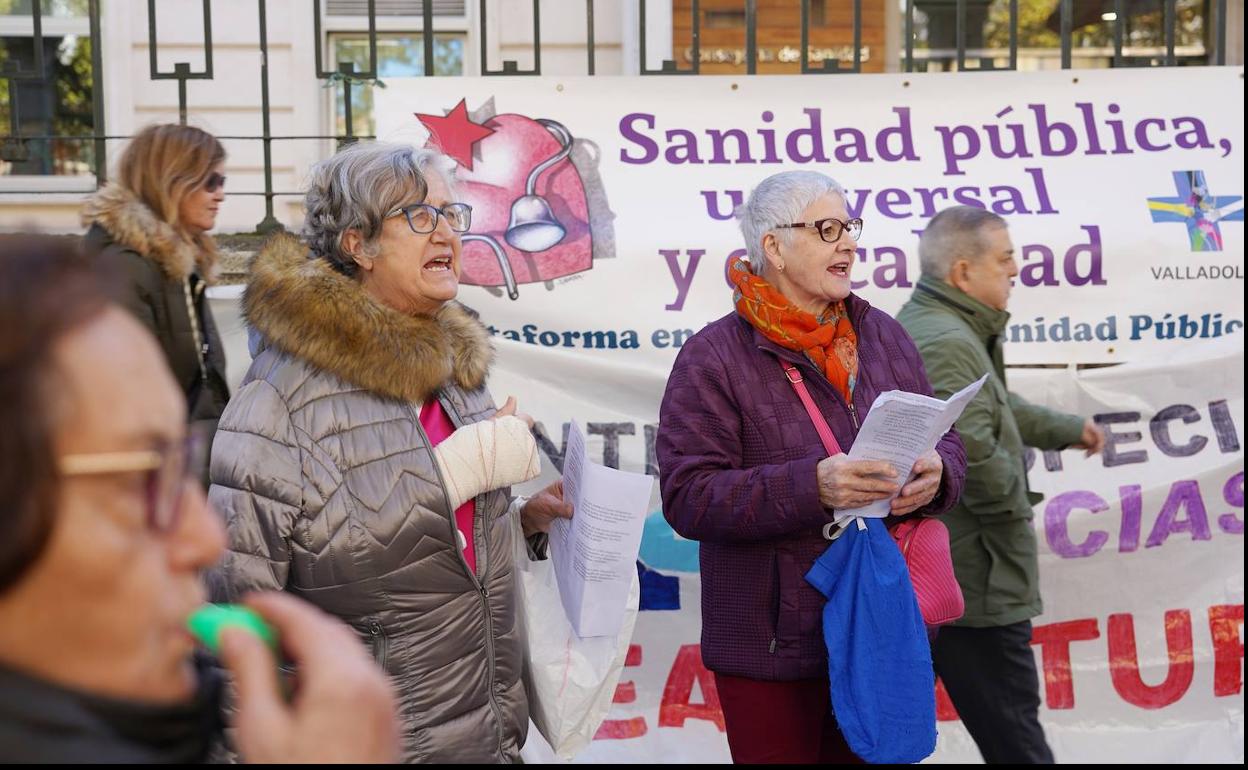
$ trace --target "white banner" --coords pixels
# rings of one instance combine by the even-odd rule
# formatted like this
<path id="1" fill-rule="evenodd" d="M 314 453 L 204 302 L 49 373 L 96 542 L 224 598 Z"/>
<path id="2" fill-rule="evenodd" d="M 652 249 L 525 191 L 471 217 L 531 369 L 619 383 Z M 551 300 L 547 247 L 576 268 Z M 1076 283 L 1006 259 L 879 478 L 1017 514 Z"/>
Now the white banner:
<path id="1" fill-rule="evenodd" d="M 1218 337 L 1244 325 L 1243 192 L 1244 96 L 1242 68 L 1173 68 L 1092 72 L 730 77 L 425 78 L 392 80 L 375 94 L 378 137 L 439 146 L 459 162 L 463 199 L 475 206 L 473 233 L 465 248 L 465 283 L 492 287 L 503 302 L 478 302 L 501 334 L 528 344 L 597 355 L 630 366 L 666 366 L 686 337 L 730 309 L 724 266 L 744 246 L 731 211 L 758 181 L 781 170 L 812 169 L 828 173 L 846 186 L 848 209 L 866 221 L 854 275 L 856 291 L 887 312 L 896 313 L 918 278 L 917 234 L 934 213 L 956 203 L 983 205 L 1007 218 L 1021 265 L 1005 356 L 1010 364 L 1125 361 L 1165 355 L 1193 340 Z"/>
<path id="2" fill-rule="evenodd" d="M 659 401 L 677 350 L 698 328 L 731 310 L 724 263 L 742 247 L 730 212 L 742 194 L 771 172 L 802 167 L 827 171 L 847 188 L 850 208 L 867 220 L 855 273 L 861 297 L 894 314 L 918 277 L 915 234 L 935 211 L 956 202 L 978 202 L 1006 215 L 1022 263 L 1006 355 L 1010 363 L 1133 362 L 1096 371 L 1014 370 L 1012 386 L 1042 404 L 1099 417 L 1113 434 L 1105 456 L 1085 461 L 1078 452 L 1033 456 L 1032 485 L 1048 497 L 1036 510 L 1046 611 L 1036 622 L 1035 649 L 1044 680 L 1043 721 L 1059 762 L 1243 762 L 1243 738 L 1243 92 L 1241 68 L 1178 68 L 1141 71 L 736 78 L 512 78 L 392 80 L 376 93 L 379 136 L 424 143 L 430 134 L 461 164 L 462 197 L 475 207 L 460 298 L 496 331 L 500 358 L 490 385 L 500 403 L 510 394 L 538 420 L 547 482 L 558 476 L 570 420 L 585 425 L 591 457 L 609 466 L 652 473 Z M 580 761 L 703 762 L 729 759 L 712 680 L 701 664 L 698 545 L 673 535 L 655 496 L 641 547 L 642 611 L 612 714 Z M 937 761 L 978 761 L 978 753 L 943 698 Z M 234 375 L 245 369 L 246 354 L 234 306 L 218 302 Z M 540 736 L 533 732 L 526 757 L 541 759 Z"/>
<path id="3" fill-rule="evenodd" d="M 1243 636 L 1244 379 L 1243 336 L 1201 344 L 1166 361 L 1092 370 L 1014 370 L 1013 389 L 1040 404 L 1097 417 L 1111 434 L 1105 455 L 1086 460 L 1080 452 L 1034 453 L 1030 459 L 1032 487 L 1047 496 L 1036 510 L 1045 614 L 1035 620 L 1034 648 L 1043 688 L 1042 720 L 1058 762 L 1243 762 Z M 700 589 L 696 543 L 678 538 L 666 524 L 656 503 L 642 540 L 642 607 L 613 712 L 578 762 L 709 762 L 729 760 L 712 678 L 700 662 Z M 515 394 L 548 427 L 566 422 L 568 413 L 597 423 L 598 435 L 589 452 L 631 468 L 653 455 L 653 418 L 644 393 L 661 393 L 665 371 L 613 372 L 561 352 L 502 341 L 502 359 L 491 384 L 496 396 Z M 978 762 L 979 754 L 941 692 L 937 762 Z M 532 761 L 549 760 L 534 732 L 526 755 Z"/>

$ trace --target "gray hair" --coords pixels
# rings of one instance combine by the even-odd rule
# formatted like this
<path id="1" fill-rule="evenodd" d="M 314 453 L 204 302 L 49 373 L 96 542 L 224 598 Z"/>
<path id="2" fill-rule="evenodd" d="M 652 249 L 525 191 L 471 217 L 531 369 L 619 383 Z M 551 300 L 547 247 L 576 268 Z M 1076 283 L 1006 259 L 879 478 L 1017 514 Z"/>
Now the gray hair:
<path id="1" fill-rule="evenodd" d="M 918 250 L 922 275 L 940 280 L 946 280 L 954 263 L 960 259 L 977 260 L 983 255 L 987 247 L 983 235 L 983 230 L 989 226 L 1007 227 L 1007 223 L 1001 216 L 980 207 L 961 205 L 940 211 L 927 225 L 920 237 Z"/>
<path id="2" fill-rule="evenodd" d="M 303 234 L 313 254 L 327 261 L 334 269 L 348 276 L 355 276 L 359 268 L 352 256 L 342 249 L 342 237 L 348 229 L 357 229 L 363 237 L 363 252 L 375 256 L 386 215 L 398 207 L 425 200 L 428 190 L 427 176 L 437 173 L 454 195 L 453 161 L 435 150 L 419 149 L 407 144 L 379 142 L 359 143 L 350 146 L 312 167 L 305 203 L 306 218 Z"/>
<path id="3" fill-rule="evenodd" d="M 791 243 L 795 232 L 791 229 L 776 230 L 777 225 L 797 222 L 805 209 L 821 197 L 830 193 L 844 194 L 843 187 L 827 175 L 812 171 L 788 171 L 771 175 L 754 188 L 746 202 L 737 208 L 736 213 L 744 239 L 752 272 L 761 276 L 767 263 L 762 244 L 765 234 L 775 231 L 776 237 L 787 245 Z"/>

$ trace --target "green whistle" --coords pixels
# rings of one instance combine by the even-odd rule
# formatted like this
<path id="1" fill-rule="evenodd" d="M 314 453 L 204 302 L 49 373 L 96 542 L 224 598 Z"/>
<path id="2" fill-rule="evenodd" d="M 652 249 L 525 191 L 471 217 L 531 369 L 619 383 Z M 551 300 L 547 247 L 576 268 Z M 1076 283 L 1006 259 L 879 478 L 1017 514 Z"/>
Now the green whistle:
<path id="1" fill-rule="evenodd" d="M 239 628 L 254 634 L 266 643 L 276 656 L 279 652 L 277 632 L 254 611 L 241 605 L 229 605 L 205 604 L 190 615 L 187 622 L 187 626 L 192 635 L 214 654 L 219 654 L 220 634 L 228 628 Z"/>

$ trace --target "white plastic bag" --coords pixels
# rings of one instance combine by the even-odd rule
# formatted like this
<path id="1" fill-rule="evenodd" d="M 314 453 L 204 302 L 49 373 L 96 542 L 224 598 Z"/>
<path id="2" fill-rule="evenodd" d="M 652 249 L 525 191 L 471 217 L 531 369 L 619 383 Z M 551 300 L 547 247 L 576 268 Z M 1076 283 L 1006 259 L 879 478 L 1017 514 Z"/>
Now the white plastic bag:
<path id="1" fill-rule="evenodd" d="M 639 607 L 640 585 L 635 575 L 630 589 L 624 622 L 618 635 L 582 639 L 574 632 L 562 606 L 553 565 L 550 560 L 530 561 L 522 534 L 517 531 L 515 563 L 520 616 L 525 636 L 526 671 L 525 680 L 531 720 L 560 759 L 570 760 L 590 743 L 610 709 L 625 661 Z"/>

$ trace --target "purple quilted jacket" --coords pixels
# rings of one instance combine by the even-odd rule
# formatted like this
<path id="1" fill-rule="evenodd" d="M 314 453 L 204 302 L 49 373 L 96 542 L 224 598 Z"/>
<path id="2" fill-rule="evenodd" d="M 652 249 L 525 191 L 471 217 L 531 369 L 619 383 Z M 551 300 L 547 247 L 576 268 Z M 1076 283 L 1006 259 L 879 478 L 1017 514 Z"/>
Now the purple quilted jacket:
<path id="1" fill-rule="evenodd" d="M 826 675 L 827 656 L 822 633 L 823 597 L 803 576 L 828 545 L 820 531 L 834 513 L 819 502 L 815 465 L 827 455 L 812 422 L 776 359 L 792 362 L 799 368 L 816 405 L 827 418 L 840 446 L 847 451 L 857 434 L 856 420 L 864 416 L 879 393 L 896 389 L 932 395 L 921 357 L 907 333 L 895 320 L 852 294 L 846 304 L 858 339 L 860 368 L 854 395 L 855 416 L 825 377 L 802 354 L 776 346 L 734 312 L 708 325 L 683 346 L 669 378 L 661 409 L 657 448 L 664 513 L 676 533 L 700 542 L 703 629 L 701 650 L 705 665 L 716 672 L 765 680 L 792 680 Z M 955 503 L 963 488 L 966 460 L 960 437 L 951 429 L 937 445 L 945 467 L 940 492 L 921 513 L 943 513 Z"/>

